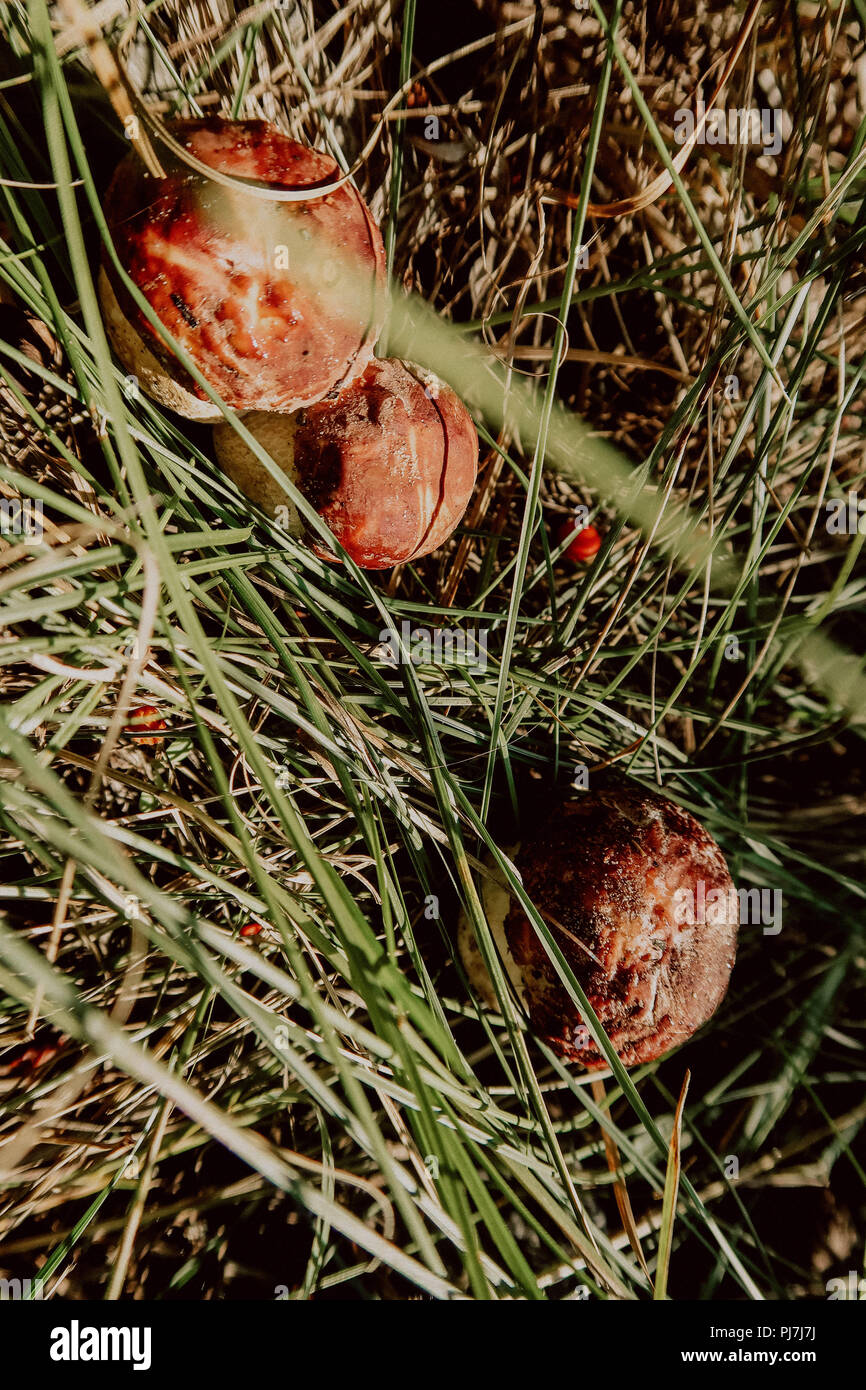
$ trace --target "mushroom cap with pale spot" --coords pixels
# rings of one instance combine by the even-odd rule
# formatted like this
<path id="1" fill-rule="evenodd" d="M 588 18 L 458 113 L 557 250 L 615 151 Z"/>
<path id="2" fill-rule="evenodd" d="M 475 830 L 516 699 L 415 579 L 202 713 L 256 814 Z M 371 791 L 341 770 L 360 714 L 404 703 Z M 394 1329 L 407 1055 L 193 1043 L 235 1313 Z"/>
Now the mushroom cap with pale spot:
<path id="1" fill-rule="evenodd" d="M 341 178 L 333 158 L 295 142 L 267 121 L 211 118 L 170 122 L 170 133 L 191 156 L 219 173 L 283 191 L 310 189 L 310 197 L 299 201 L 267 200 L 222 184 L 187 165 L 169 151 L 161 151 L 167 177 L 155 179 L 132 152 L 119 164 L 106 195 L 106 216 L 121 265 L 149 305 L 209 383 L 232 408 L 290 411 L 314 402 L 360 375 L 369 361 L 384 319 L 385 258 L 381 235 L 359 192 L 348 182 L 317 197 L 314 190 Z M 105 252 L 99 290 L 109 336 L 126 369 L 153 398 L 195 419 L 220 419 L 221 415 L 140 309 Z"/>
<path id="2" fill-rule="evenodd" d="M 736 892 L 720 849 L 695 818 L 668 799 L 643 791 L 622 789 L 589 794 L 553 809 L 517 846 L 513 859 L 527 894 L 551 932 L 625 1066 L 652 1061 L 690 1037 L 715 1012 L 726 992 L 735 957 L 738 921 Z M 485 913 L 507 973 L 537 1033 L 558 1055 L 593 1070 L 607 1065 L 530 922 L 496 870 L 482 884 Z M 471 924 L 463 917 L 457 942 L 468 974 L 485 1001 L 496 1008 L 495 996 Z M 696 911 L 682 911 L 691 902 Z"/>

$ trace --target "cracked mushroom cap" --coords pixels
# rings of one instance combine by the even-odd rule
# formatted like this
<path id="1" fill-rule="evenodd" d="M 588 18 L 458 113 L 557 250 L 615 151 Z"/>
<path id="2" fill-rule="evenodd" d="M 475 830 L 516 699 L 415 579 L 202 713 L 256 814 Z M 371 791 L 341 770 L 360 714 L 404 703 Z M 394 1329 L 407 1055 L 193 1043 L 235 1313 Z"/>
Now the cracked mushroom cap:
<path id="1" fill-rule="evenodd" d="M 384 319 L 385 258 L 381 236 L 361 196 L 350 184 L 302 201 L 267 201 L 215 181 L 167 153 L 165 179 L 152 177 L 133 152 L 119 164 L 106 195 L 106 215 L 121 264 L 148 303 L 208 381 L 232 408 L 290 411 L 316 401 L 363 372 Z M 272 186 L 276 190 L 310 190 L 341 177 L 333 158 L 298 143 L 264 120 L 236 121 L 215 117 L 170 123 L 176 141 L 202 163 L 223 174 Z M 222 416 L 136 306 L 105 252 L 98 286 L 107 330 L 118 357 L 148 395 L 193 419 L 215 420 Z"/>
<path id="2" fill-rule="evenodd" d="M 470 414 L 451 388 L 423 368 L 395 359 L 374 359 L 360 378 L 333 398 L 290 416 L 253 412 L 242 421 L 318 512 L 351 557 L 361 568 L 382 569 L 422 557 L 442 545 L 457 525 L 467 506 L 477 475 L 478 440 Z M 229 424 L 221 423 L 213 430 L 218 461 L 239 488 L 267 513 L 279 519 L 278 507 L 287 509 L 287 528 L 299 535 L 304 528 L 290 499 Z M 312 547 L 327 558 L 332 558 L 315 539 Z"/>
<path id="3" fill-rule="evenodd" d="M 650 1062 L 690 1037 L 715 1012 L 726 992 L 736 953 L 738 914 L 736 893 L 721 851 L 696 819 L 666 798 L 639 791 L 621 790 L 589 794 L 559 807 L 523 840 L 512 857 L 527 893 L 546 922 L 624 1065 Z M 482 884 L 485 913 L 507 972 L 528 1013 L 533 1029 L 559 1056 L 593 1070 L 607 1065 L 566 991 L 534 929 L 498 874 Z M 468 975 L 486 1003 L 499 1007 L 471 925 L 464 916 L 457 941 Z"/>

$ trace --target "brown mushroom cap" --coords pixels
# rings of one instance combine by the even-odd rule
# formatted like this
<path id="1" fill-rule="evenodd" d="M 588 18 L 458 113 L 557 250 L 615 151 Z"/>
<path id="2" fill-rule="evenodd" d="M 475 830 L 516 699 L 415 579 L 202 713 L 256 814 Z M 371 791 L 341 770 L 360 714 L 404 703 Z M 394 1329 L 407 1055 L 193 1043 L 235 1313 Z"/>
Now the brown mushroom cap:
<path id="1" fill-rule="evenodd" d="M 639 791 L 619 790 L 590 794 L 555 809 L 521 844 L 513 857 L 527 893 L 546 922 L 624 1065 L 652 1061 L 691 1036 L 714 1013 L 726 992 L 736 952 L 738 909 L 736 893 L 720 849 L 695 818 L 666 798 Z M 482 890 L 486 914 L 510 978 L 529 1013 L 532 1027 L 558 1055 L 593 1070 L 606 1066 L 529 920 L 496 876 Z M 495 1007 L 495 997 L 470 923 L 462 920 L 458 946 L 471 979 L 487 1002 Z"/>
<path id="2" fill-rule="evenodd" d="M 478 438 L 469 413 L 449 386 L 419 367 L 393 359 L 374 359 L 360 378 L 335 397 L 291 416 L 251 413 L 243 422 L 325 520 L 348 554 L 363 568 L 385 568 L 426 555 L 446 541 L 465 511 L 477 474 Z M 241 490 L 272 516 L 279 505 L 290 505 L 287 496 L 230 425 L 221 422 L 214 430 L 216 457 Z M 290 506 L 289 529 L 299 530 Z"/>
<path id="3" fill-rule="evenodd" d="M 179 162 L 170 163 L 164 180 L 151 176 L 132 153 L 119 164 L 106 196 L 106 216 L 121 263 L 149 304 L 209 382 L 233 408 L 289 411 L 316 401 L 363 372 L 383 322 L 385 263 L 381 236 L 361 196 L 350 184 L 302 201 L 266 201 L 222 185 Z M 332 157 L 300 145 L 263 120 L 233 121 L 216 117 L 173 122 L 170 128 L 178 142 L 205 165 L 229 175 L 272 185 L 276 190 L 312 188 L 340 177 Z M 162 341 L 119 280 L 106 253 L 100 275 L 100 295 L 109 336 L 125 367 L 154 398 L 197 419 L 220 419 L 220 413 Z M 306 271 L 298 250 L 309 243 Z M 343 279 L 352 283 L 344 296 L 339 292 Z M 316 283 L 310 281 L 310 265 L 315 266 Z"/>

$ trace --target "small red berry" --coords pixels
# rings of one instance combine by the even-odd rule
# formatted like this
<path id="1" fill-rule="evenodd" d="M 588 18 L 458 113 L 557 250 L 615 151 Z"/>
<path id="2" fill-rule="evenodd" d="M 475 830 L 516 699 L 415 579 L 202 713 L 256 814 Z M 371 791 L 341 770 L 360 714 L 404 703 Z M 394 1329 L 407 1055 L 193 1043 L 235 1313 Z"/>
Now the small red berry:
<path id="1" fill-rule="evenodd" d="M 136 708 L 131 712 L 127 725 L 127 730 L 137 736 L 136 741 L 142 744 L 153 746 L 160 745 L 161 739 L 150 735 L 166 730 L 167 726 L 156 707 L 149 705 L 143 705 Z"/>
<path id="2" fill-rule="evenodd" d="M 561 558 L 566 558 L 576 562 L 585 562 L 591 560 L 598 552 L 602 543 L 602 537 L 594 525 L 588 525 L 576 533 Z M 569 519 L 560 528 L 558 534 L 558 543 L 563 544 L 574 529 L 575 522 Z"/>
<path id="3" fill-rule="evenodd" d="M 20 1071 L 34 1071 L 52 1059 L 59 1051 L 59 1045 L 42 1044 L 44 1045 L 33 1044 L 25 1048 L 6 1068 L 7 1073 L 12 1073 Z"/>
<path id="4" fill-rule="evenodd" d="M 250 921 L 243 925 L 240 930 L 240 936 L 245 938 L 254 937 L 261 933 L 262 929 L 261 923 L 254 921 Z"/>

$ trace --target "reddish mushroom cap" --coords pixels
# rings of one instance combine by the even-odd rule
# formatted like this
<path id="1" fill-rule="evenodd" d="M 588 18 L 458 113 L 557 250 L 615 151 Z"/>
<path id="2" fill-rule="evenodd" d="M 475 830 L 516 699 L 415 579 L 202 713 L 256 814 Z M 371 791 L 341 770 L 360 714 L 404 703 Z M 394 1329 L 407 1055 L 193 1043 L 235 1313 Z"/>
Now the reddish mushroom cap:
<path id="1" fill-rule="evenodd" d="M 514 860 L 527 893 L 546 922 L 618 1054 L 626 1066 L 651 1061 L 691 1036 L 715 1011 L 726 992 L 735 957 L 738 918 L 736 893 L 720 849 L 696 819 L 666 798 L 638 791 L 619 790 L 588 795 L 558 807 L 521 843 Z M 560 1056 L 594 1070 L 607 1065 L 560 980 L 531 923 L 500 882 L 485 890 L 485 907 L 510 975 L 527 1008 L 533 1028 Z M 492 992 L 471 927 L 462 923 L 459 947 L 471 978 L 489 1003 Z"/>
<path id="2" fill-rule="evenodd" d="M 237 409 L 291 410 L 318 400 L 365 369 L 383 321 L 384 253 L 381 236 L 361 196 L 350 184 L 302 201 L 267 201 L 225 186 L 171 157 L 164 180 L 149 175 L 133 152 L 120 163 L 106 196 L 106 214 L 120 261 L 153 310 L 228 404 Z M 313 188 L 340 178 L 334 159 L 297 143 L 264 120 L 234 121 L 216 117 L 174 122 L 170 128 L 177 141 L 203 164 L 233 177 L 269 184 L 280 190 Z M 121 284 L 106 253 L 99 283 L 107 325 L 118 355 L 150 395 L 197 418 L 219 418 L 220 414 L 163 342 Z M 299 249 L 309 243 L 310 257 L 304 270 Z M 350 279 L 351 294 L 334 288 Z"/>
<path id="3" fill-rule="evenodd" d="M 374 359 L 360 378 L 336 396 L 289 417 L 254 413 L 244 418 L 244 424 L 288 474 L 357 564 L 368 569 L 385 568 L 427 555 L 447 539 L 464 513 L 477 475 L 478 437 L 468 411 L 450 387 L 419 367 L 394 359 Z M 229 425 L 220 423 L 214 430 L 216 451 L 221 464 L 244 492 L 271 514 L 289 498 Z M 313 547 L 325 555 L 314 538 Z"/>

